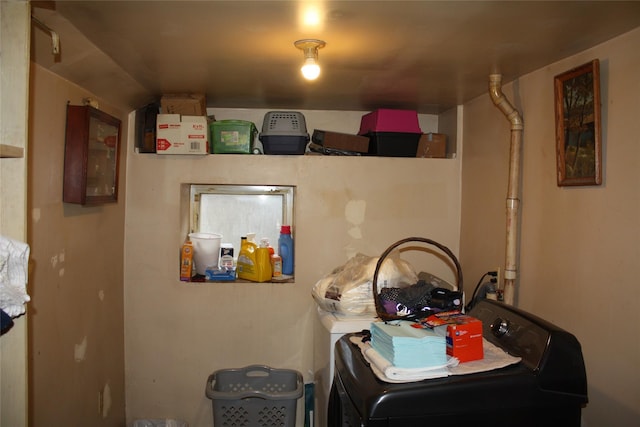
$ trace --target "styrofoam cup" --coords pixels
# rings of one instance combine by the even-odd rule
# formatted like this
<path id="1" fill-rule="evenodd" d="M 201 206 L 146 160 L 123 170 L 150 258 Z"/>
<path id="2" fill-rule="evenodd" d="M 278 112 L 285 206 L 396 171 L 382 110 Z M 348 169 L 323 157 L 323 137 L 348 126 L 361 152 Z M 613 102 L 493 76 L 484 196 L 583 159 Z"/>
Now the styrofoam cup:
<path id="1" fill-rule="evenodd" d="M 189 233 L 189 240 L 193 243 L 194 251 L 194 258 L 196 270 L 196 273 L 200 275 L 205 275 L 206 268 L 213 266 L 218 267 L 222 235 L 213 233 Z"/>

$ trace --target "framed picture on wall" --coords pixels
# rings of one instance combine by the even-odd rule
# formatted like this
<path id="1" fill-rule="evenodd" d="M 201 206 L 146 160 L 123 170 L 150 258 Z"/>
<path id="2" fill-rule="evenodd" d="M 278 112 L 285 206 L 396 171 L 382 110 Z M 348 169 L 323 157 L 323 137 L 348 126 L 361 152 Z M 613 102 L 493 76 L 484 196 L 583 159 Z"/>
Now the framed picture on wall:
<path id="1" fill-rule="evenodd" d="M 600 77 L 599 68 L 599 59 L 590 62 L 558 75 L 554 77 L 555 89 L 556 152 L 557 162 L 557 186 L 601 185 L 602 179 Z"/>

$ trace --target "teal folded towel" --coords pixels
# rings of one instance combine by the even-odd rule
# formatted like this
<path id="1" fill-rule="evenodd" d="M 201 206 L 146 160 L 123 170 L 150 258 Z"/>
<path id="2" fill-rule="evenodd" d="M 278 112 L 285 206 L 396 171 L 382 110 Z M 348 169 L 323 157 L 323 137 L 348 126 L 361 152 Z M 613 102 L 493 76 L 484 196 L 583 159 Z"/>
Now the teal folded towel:
<path id="1" fill-rule="evenodd" d="M 395 321 L 393 322 L 372 322 L 371 327 L 371 346 L 383 357 L 398 368 L 423 368 L 447 364 L 446 347 L 446 338 L 430 329 L 414 328 L 415 323 L 407 321 Z"/>

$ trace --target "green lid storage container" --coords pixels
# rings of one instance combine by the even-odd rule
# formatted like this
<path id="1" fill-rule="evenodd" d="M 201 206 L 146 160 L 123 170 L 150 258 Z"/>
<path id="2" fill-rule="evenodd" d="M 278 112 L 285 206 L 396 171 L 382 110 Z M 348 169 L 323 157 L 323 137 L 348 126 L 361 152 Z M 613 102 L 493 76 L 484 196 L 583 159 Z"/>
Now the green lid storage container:
<path id="1" fill-rule="evenodd" d="M 254 146 L 254 140 L 257 133 L 256 126 L 252 122 L 240 120 L 221 120 L 210 123 L 209 127 L 210 131 L 211 149 L 211 154 L 251 154 Z"/>

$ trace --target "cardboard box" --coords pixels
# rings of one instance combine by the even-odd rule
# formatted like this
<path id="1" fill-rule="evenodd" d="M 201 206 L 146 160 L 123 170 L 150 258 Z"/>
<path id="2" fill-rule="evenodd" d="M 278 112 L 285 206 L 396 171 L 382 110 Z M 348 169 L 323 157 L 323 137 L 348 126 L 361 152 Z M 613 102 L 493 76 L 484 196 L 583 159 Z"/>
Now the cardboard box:
<path id="1" fill-rule="evenodd" d="M 219 269 L 215 268 L 207 268 L 205 272 L 205 276 L 208 281 L 235 281 L 237 277 L 236 276 L 236 267 L 230 268 L 223 268 Z"/>
<path id="2" fill-rule="evenodd" d="M 317 144 L 321 145 L 326 148 L 350 152 L 368 153 L 369 148 L 369 138 L 365 136 L 356 135 L 320 130 L 314 130 L 312 137 L 312 141 Z"/>
<path id="3" fill-rule="evenodd" d="M 479 319 L 466 315 L 452 316 L 453 323 L 449 322 L 446 327 L 446 349 L 447 355 L 457 358 L 461 363 L 469 361 L 483 359 L 483 328 L 482 323 Z"/>
<path id="4" fill-rule="evenodd" d="M 416 157 L 427 158 L 446 158 L 446 142 L 447 138 L 445 134 L 433 133 L 425 133 L 427 134 L 422 134 L 419 140 Z"/>
<path id="5" fill-rule="evenodd" d="M 192 276 L 193 262 L 193 247 L 192 242 L 186 241 L 183 245 L 181 250 L 181 254 L 180 263 L 181 265 L 180 270 L 180 280 L 189 282 Z"/>
<path id="6" fill-rule="evenodd" d="M 204 94 L 167 94 L 162 96 L 160 101 L 161 111 L 164 114 L 179 114 L 185 116 L 206 116 L 206 98 Z"/>
<path id="7" fill-rule="evenodd" d="M 181 116 L 178 114 L 158 114 L 157 119 L 156 144 L 156 154 L 208 154 L 208 135 L 207 118 L 203 116 Z"/>

